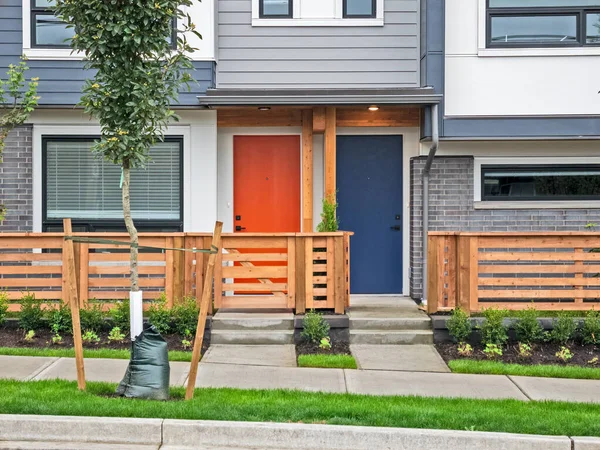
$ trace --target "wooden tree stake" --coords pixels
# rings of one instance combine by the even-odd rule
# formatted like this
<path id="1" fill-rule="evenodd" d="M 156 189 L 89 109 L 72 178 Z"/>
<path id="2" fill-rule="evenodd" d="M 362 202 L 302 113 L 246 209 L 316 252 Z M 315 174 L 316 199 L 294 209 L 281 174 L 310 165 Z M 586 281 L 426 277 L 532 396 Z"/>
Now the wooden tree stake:
<path id="1" fill-rule="evenodd" d="M 69 300 L 72 318 L 74 346 L 76 362 L 78 386 L 79 390 L 85 390 L 86 386 L 84 366 L 82 340 L 80 318 L 80 307 L 78 295 L 78 283 L 74 252 L 74 246 L 73 241 L 69 239 L 65 239 L 63 246 L 63 250 L 66 254 L 67 267 L 62 269 L 67 272 L 67 291 L 69 295 Z M 72 228 L 71 219 L 63 219 L 65 238 L 72 235 Z"/>
<path id="2" fill-rule="evenodd" d="M 217 253 L 211 253 L 209 257 L 204 280 L 200 310 L 194 344 L 186 392 L 185 399 L 189 400 L 193 398 L 200 356 L 203 340 L 207 315 L 212 296 L 212 286 L 215 262 L 217 258 Z M 221 237 L 223 222 L 216 222 L 212 242 L 212 248 L 218 248 L 217 252 L 221 253 Z"/>

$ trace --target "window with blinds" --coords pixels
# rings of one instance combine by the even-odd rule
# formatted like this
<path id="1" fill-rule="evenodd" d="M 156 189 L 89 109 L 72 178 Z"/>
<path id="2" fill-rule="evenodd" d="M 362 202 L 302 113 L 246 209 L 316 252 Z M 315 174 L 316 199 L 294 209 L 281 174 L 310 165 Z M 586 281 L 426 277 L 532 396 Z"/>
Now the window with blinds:
<path id="1" fill-rule="evenodd" d="M 66 218 L 96 220 L 106 220 L 123 219 L 122 202 L 120 185 L 121 171 L 120 167 L 96 157 L 91 151 L 94 139 L 62 139 L 48 138 L 44 140 L 45 184 L 45 220 Z M 131 184 L 132 215 L 134 219 L 167 221 L 172 220 L 181 220 L 182 176 L 181 172 L 182 150 L 182 139 L 168 139 L 153 146 L 150 152 L 151 160 L 145 169 L 132 169 Z"/>

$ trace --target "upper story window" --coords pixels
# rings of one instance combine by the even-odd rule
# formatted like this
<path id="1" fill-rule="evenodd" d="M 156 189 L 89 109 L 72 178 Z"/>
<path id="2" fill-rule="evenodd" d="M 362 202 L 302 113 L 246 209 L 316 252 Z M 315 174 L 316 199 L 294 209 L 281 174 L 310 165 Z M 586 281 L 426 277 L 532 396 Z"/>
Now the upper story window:
<path id="1" fill-rule="evenodd" d="M 383 4 L 384 0 L 252 0 L 252 26 L 380 26 L 384 26 Z"/>
<path id="2" fill-rule="evenodd" d="M 566 47 L 600 45 L 600 0 L 487 0 L 487 47 L 522 47 Z"/>
<path id="3" fill-rule="evenodd" d="M 31 41 L 32 47 L 68 48 L 69 44 L 68 40 L 75 34 L 73 28 L 67 28 L 66 24 L 55 17 L 52 9 L 54 5 L 54 0 L 31 0 Z"/>

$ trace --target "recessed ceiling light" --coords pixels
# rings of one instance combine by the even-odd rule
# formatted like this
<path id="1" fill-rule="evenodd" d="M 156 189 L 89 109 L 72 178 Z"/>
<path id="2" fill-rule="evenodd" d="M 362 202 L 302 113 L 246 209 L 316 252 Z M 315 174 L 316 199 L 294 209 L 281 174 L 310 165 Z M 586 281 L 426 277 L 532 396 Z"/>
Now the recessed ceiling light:
<path id="1" fill-rule="evenodd" d="M 267 111 L 271 110 L 271 107 L 267 106 L 262 106 L 257 108 L 259 109 L 257 110 L 262 111 Z"/>
<path id="2" fill-rule="evenodd" d="M 379 109 L 380 108 L 376 105 L 373 105 L 368 108 L 369 111 L 378 111 Z"/>

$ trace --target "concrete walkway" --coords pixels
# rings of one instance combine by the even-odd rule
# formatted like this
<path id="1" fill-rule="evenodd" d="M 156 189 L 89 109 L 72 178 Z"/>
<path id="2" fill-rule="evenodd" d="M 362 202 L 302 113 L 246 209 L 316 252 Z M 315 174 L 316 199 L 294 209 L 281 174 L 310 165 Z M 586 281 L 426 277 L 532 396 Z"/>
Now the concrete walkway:
<path id="1" fill-rule="evenodd" d="M 488 375 L 367 370 L 319 369 L 211 363 L 204 361 L 200 363 L 196 387 L 224 387 L 246 389 L 290 389 L 316 392 L 347 393 L 385 396 L 390 395 L 488 399 L 547 400 L 600 403 L 600 380 L 578 380 Z M 23 380 L 63 379 L 76 380 L 74 358 L 57 358 L 0 356 L 0 378 L 9 378 Z M 119 382 L 125 371 L 128 360 L 85 359 L 86 380 L 93 381 Z M 171 362 L 171 385 L 183 386 L 187 379 L 189 363 Z"/>

